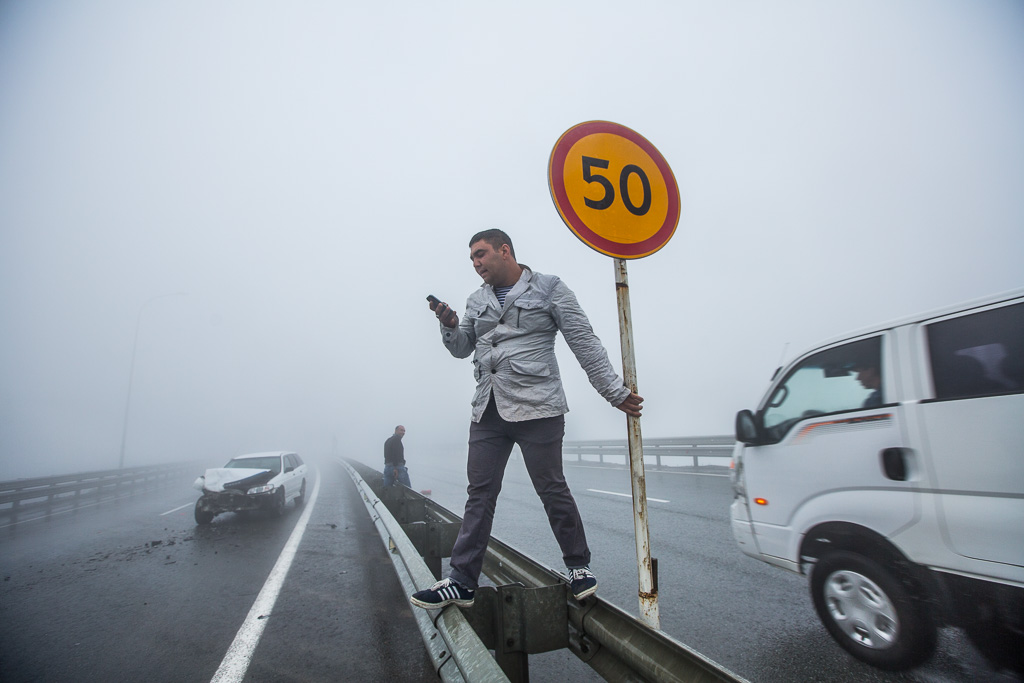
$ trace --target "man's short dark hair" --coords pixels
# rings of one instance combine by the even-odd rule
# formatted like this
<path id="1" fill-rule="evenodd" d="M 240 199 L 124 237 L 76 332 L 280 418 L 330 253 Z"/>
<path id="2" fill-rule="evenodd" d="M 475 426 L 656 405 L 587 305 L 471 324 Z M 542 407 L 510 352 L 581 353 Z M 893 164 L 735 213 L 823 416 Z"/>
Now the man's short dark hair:
<path id="1" fill-rule="evenodd" d="M 495 251 L 499 250 L 501 246 L 507 244 L 510 249 L 511 257 L 515 258 L 514 248 L 510 237 L 503 231 L 499 229 L 487 229 L 476 234 L 472 237 L 469 243 L 470 247 L 478 241 L 484 241 L 492 246 Z"/>

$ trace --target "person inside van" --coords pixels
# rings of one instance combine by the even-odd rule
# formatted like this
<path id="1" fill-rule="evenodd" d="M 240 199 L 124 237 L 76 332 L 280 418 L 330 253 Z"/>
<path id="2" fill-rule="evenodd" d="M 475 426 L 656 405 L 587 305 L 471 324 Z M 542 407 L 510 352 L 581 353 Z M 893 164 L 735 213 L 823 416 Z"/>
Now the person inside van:
<path id="1" fill-rule="evenodd" d="M 864 388 L 872 391 L 863 402 L 862 408 L 873 408 L 882 405 L 881 376 L 878 365 L 866 361 L 855 365 L 852 369 L 856 374 L 856 378 Z"/>

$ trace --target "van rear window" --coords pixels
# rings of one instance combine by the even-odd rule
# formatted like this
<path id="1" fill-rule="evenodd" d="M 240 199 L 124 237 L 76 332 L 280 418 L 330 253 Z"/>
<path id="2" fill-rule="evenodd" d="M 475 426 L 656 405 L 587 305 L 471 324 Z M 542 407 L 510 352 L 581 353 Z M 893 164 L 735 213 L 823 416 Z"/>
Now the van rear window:
<path id="1" fill-rule="evenodd" d="M 935 396 L 939 400 L 968 398 L 1024 391 L 1024 302 L 936 322 L 926 326 Z"/>

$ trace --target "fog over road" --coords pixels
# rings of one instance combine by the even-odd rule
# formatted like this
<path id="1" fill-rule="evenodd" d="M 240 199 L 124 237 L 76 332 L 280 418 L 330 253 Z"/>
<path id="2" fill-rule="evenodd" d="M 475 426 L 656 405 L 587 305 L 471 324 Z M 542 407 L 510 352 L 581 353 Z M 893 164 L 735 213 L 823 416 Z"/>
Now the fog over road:
<path id="1" fill-rule="evenodd" d="M 0 518 L 0 680 L 153 681 L 206 681 L 212 678 L 302 513 L 292 509 L 284 518 L 222 514 L 208 527 L 196 527 L 192 517 L 193 492 L 189 481 L 39 520 Z M 1013 681 L 992 671 L 958 631 L 943 631 L 937 656 L 923 668 L 902 674 L 883 673 L 847 657 L 817 622 L 804 580 L 743 556 L 732 541 L 727 516 L 731 493 L 726 476 L 675 472 L 648 472 L 653 555 L 659 559 L 661 625 L 666 632 L 752 681 Z M 346 473 L 326 459 L 316 464 L 323 479 L 301 543 L 253 658 L 247 680 L 375 680 L 436 681 L 388 557 Z M 568 464 L 566 473 L 580 506 L 594 554 L 592 566 L 600 580 L 599 595 L 636 615 L 636 575 L 630 498 L 628 473 L 624 468 Z M 494 535 L 554 569 L 562 571 L 559 553 L 521 462 L 512 459 L 498 506 Z M 412 484 L 460 515 L 465 498 L 465 475 L 453 460 L 450 470 L 411 466 Z M 600 680 L 568 651 L 530 657 L 532 681 Z"/>

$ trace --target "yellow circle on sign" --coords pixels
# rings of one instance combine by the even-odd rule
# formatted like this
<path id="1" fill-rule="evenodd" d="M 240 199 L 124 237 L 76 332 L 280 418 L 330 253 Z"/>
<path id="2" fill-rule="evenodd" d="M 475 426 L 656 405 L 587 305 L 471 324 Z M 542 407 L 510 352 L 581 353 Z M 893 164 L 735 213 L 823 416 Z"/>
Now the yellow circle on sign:
<path id="1" fill-rule="evenodd" d="M 656 161 L 636 143 L 617 134 L 595 133 L 580 139 L 568 150 L 562 171 L 566 195 L 574 211 L 587 226 L 600 237 L 619 244 L 631 244 L 650 239 L 662 228 L 669 210 L 667 186 Z"/>

